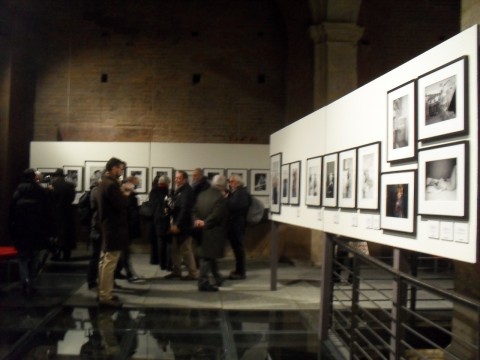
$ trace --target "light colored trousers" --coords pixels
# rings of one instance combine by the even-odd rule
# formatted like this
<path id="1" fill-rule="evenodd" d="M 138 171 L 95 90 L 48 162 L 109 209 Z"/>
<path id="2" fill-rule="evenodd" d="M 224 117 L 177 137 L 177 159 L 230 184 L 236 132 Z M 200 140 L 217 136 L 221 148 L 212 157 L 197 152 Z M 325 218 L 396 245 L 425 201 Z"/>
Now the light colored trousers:
<path id="1" fill-rule="evenodd" d="M 111 300 L 114 283 L 114 272 L 120 257 L 122 251 L 113 251 L 103 252 L 103 250 L 100 256 L 99 267 L 99 278 L 98 295 L 100 301 L 105 300 Z"/>

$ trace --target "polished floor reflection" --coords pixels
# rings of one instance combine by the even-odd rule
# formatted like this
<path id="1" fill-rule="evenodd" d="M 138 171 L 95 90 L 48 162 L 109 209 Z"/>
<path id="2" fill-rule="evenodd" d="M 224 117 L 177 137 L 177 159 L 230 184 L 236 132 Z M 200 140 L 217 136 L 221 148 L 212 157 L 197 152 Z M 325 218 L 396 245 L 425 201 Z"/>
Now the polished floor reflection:
<path id="1" fill-rule="evenodd" d="M 163 280 L 165 273 L 156 266 L 148 264 L 148 256 L 134 255 L 134 269 L 146 280 L 133 284 L 123 280 L 116 280 L 121 287 L 116 292 L 124 305 L 121 309 L 98 308 L 95 298 L 97 294 L 87 288 L 85 282 L 86 258 L 77 257 L 69 263 L 49 262 L 37 281 L 38 291 L 31 299 L 24 298 L 18 283 L 2 284 L 0 299 L 0 358 L 5 359 L 235 359 L 255 360 L 274 359 L 319 359 L 317 340 L 320 272 L 318 268 L 287 264 L 280 264 L 278 291 L 270 291 L 270 273 L 268 262 L 251 261 L 247 281 L 228 281 L 219 293 L 202 293 L 197 291 L 195 282 Z M 225 273 L 230 271 L 231 261 L 226 260 L 220 264 Z"/>

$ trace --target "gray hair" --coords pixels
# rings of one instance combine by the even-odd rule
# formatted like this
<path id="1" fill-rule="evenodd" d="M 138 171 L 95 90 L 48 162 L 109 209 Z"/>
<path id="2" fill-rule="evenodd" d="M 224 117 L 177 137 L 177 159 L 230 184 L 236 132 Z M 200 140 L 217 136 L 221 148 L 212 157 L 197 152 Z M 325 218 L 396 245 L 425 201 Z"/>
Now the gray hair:
<path id="1" fill-rule="evenodd" d="M 160 177 L 158 181 L 158 184 L 167 184 L 167 185 L 171 183 L 171 181 L 169 177 L 165 175 L 164 175 L 160 176 Z"/>
<path id="2" fill-rule="evenodd" d="M 237 183 L 239 187 L 241 187 L 245 186 L 245 184 L 241 176 L 240 176 L 236 174 L 232 174 L 230 177 L 230 179 L 233 178 Z"/>
<path id="3" fill-rule="evenodd" d="M 212 186 L 213 186 L 220 189 L 225 189 L 226 187 L 226 179 L 224 175 L 215 175 L 212 180 Z"/>

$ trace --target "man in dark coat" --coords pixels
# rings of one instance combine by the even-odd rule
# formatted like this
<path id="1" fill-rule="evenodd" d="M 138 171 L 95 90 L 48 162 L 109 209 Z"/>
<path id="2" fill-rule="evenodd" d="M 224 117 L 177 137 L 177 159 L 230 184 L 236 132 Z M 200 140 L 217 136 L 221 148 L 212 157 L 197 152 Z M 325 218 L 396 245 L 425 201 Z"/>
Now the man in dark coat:
<path id="1" fill-rule="evenodd" d="M 26 169 L 23 174 L 22 180 L 14 193 L 10 209 L 9 218 L 9 229 L 11 238 L 18 253 L 20 278 L 22 282 L 24 294 L 28 296 L 34 293 L 33 282 L 36 276 L 38 261 L 39 251 L 47 246 L 48 237 L 51 235 L 51 223 L 48 196 L 46 190 L 39 185 L 35 179 L 36 178 L 35 169 Z"/>
<path id="2" fill-rule="evenodd" d="M 228 236 L 235 258 L 235 270 L 230 273 L 229 279 L 234 280 L 241 280 L 246 278 L 246 256 L 244 248 L 244 242 L 246 223 L 246 217 L 250 203 L 250 196 L 241 178 L 237 175 L 233 175 L 229 177 L 230 194 L 228 198 L 227 207 L 229 212 L 228 229 Z"/>
<path id="3" fill-rule="evenodd" d="M 121 186 L 119 179 L 124 174 L 125 164 L 122 160 L 115 158 L 111 158 L 106 165 L 106 172 L 98 188 L 98 213 L 101 226 L 102 242 L 102 251 L 99 266 L 99 293 L 98 297 L 100 305 L 115 306 L 121 306 L 118 298 L 113 296 L 112 293 L 114 282 L 114 272 L 121 253 L 129 245 L 127 208 L 129 203 L 128 196 L 133 191 L 133 187 L 127 185 Z"/>
<path id="4" fill-rule="evenodd" d="M 52 176 L 53 180 L 51 186 L 51 192 L 53 216 L 55 235 L 57 238 L 59 248 L 58 253 L 54 255 L 53 260 L 70 260 L 72 248 L 73 250 L 76 245 L 76 239 L 75 222 L 73 202 L 75 198 L 75 186 L 73 183 L 65 181 L 65 176 L 62 169 L 58 168 Z"/>
<path id="5" fill-rule="evenodd" d="M 192 211 L 194 198 L 192 189 L 188 182 L 188 174 L 184 171 L 177 171 L 175 175 L 175 183 L 176 187 L 174 192 L 173 201 L 170 207 L 171 221 L 170 231 L 173 236 L 171 252 L 172 260 L 172 272 L 164 277 L 167 279 L 180 278 L 187 280 L 197 280 L 197 269 L 194 256 L 192 244 L 192 232 L 193 224 Z M 182 278 L 181 275 L 181 270 L 182 260 L 188 268 L 188 275 Z"/>
<path id="6" fill-rule="evenodd" d="M 199 291 L 218 291 L 218 286 L 222 285 L 224 278 L 219 274 L 217 259 L 224 256 L 226 236 L 226 225 L 228 218 L 228 213 L 226 205 L 226 178 L 222 175 L 216 175 L 212 181 L 212 187 L 199 194 L 194 209 L 194 227 L 200 230 L 201 240 L 201 245 L 199 249 L 200 261 L 200 271 L 198 283 L 198 287 Z M 216 284 L 212 285 L 209 280 L 210 272 L 213 276 Z"/>

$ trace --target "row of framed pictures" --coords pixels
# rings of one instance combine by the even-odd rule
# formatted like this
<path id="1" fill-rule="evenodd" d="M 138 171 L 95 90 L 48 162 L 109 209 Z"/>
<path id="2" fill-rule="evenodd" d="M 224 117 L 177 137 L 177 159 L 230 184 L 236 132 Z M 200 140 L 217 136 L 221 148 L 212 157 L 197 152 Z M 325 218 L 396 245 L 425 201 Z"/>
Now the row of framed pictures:
<path id="1" fill-rule="evenodd" d="M 463 56 L 438 68 L 428 72 L 414 79 L 387 92 L 387 162 L 403 161 L 415 159 L 417 153 L 416 149 L 417 141 L 425 142 L 462 135 L 468 133 L 468 56 Z"/>
<path id="2" fill-rule="evenodd" d="M 306 159 L 305 204 L 309 207 L 334 207 L 348 209 L 380 210 L 382 228 L 388 230 L 415 233 L 416 215 L 453 217 L 464 219 L 468 217 L 468 141 L 462 141 L 418 150 L 418 170 L 398 171 L 380 173 L 380 142 L 312 158 Z M 300 161 L 282 165 L 282 152 L 271 156 L 271 213 L 280 214 L 282 204 L 300 205 Z"/>
<path id="3" fill-rule="evenodd" d="M 267 169 L 242 169 L 230 168 L 226 169 L 220 168 L 205 168 L 203 171 L 205 176 L 210 180 L 216 175 L 222 174 L 228 177 L 234 174 L 240 176 L 247 187 L 249 187 L 251 194 L 257 196 L 267 196 L 270 192 L 269 186 L 270 184 L 270 171 Z M 85 161 L 85 166 L 73 166 L 67 165 L 63 166 L 66 181 L 75 183 L 77 193 L 88 189 L 94 183 L 99 179 L 107 161 L 104 161 Z M 140 181 L 136 189 L 137 193 L 146 193 L 155 177 L 165 175 L 171 179 L 171 187 L 173 184 L 174 168 L 170 167 L 152 167 L 149 175 L 147 167 L 135 167 L 127 166 L 125 172 L 125 176 L 134 176 L 138 177 Z M 37 169 L 42 172 L 44 177 L 53 175 L 57 168 L 40 168 Z M 190 181 L 192 178 L 191 174 L 193 170 L 186 170 Z"/>
<path id="4" fill-rule="evenodd" d="M 305 204 L 310 207 L 338 207 L 345 208 L 378 209 L 378 178 L 380 162 L 380 143 L 376 142 L 366 146 L 306 159 L 306 175 Z M 300 184 L 301 162 L 298 161 L 282 165 L 282 153 L 271 155 L 271 213 L 280 213 L 280 204 L 300 205 Z"/>

